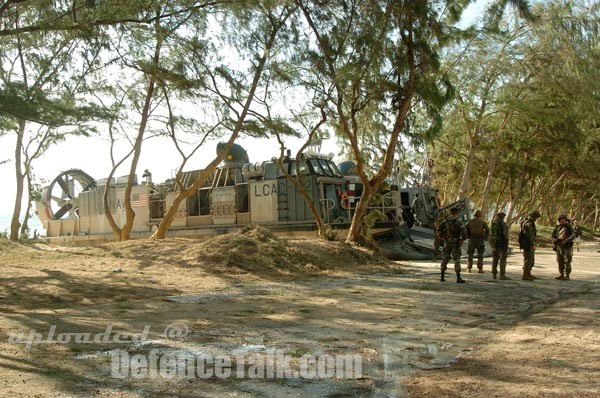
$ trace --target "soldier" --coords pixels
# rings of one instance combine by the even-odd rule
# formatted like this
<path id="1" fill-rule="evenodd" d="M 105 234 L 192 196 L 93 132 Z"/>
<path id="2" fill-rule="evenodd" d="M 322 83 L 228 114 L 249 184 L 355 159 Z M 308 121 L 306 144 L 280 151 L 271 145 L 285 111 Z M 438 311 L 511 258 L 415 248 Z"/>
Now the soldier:
<path id="1" fill-rule="evenodd" d="M 487 224 L 483 219 L 481 210 L 477 210 L 474 214 L 474 218 L 468 222 L 466 227 L 467 237 L 469 239 L 467 251 L 468 255 L 468 264 L 467 269 L 470 274 L 473 264 L 474 251 L 477 250 L 478 255 L 477 258 L 477 263 L 478 273 L 484 273 L 483 268 L 483 257 L 485 249 L 484 242 L 489 238 L 489 228 Z"/>
<path id="2" fill-rule="evenodd" d="M 457 283 L 466 283 L 460 276 L 461 267 L 460 263 L 461 247 L 466 238 L 466 231 L 464 225 L 458 218 L 459 208 L 453 207 L 450 211 L 450 215 L 439 225 L 439 233 L 440 237 L 444 243 L 443 257 L 441 265 L 441 281 L 445 282 L 445 273 L 451 254 L 453 258 L 455 271 L 457 278 Z"/>
<path id="3" fill-rule="evenodd" d="M 506 275 L 506 265 L 509 237 L 509 232 L 507 224 L 504 221 L 505 213 L 501 212 L 496 215 L 496 220 L 492 223 L 491 230 L 490 244 L 493 249 L 493 258 L 492 269 L 493 279 L 497 279 L 497 271 L 498 263 L 500 263 L 500 279 L 505 280 L 509 279 Z"/>
<path id="4" fill-rule="evenodd" d="M 422 212 L 425 207 L 424 201 L 419 196 L 419 194 L 416 194 L 414 199 L 411 205 L 411 208 L 419 225 L 422 221 Z"/>
<path id="5" fill-rule="evenodd" d="M 534 209 L 523 222 L 521 225 L 522 236 L 525 238 L 523 243 L 520 239 L 520 245 L 523 250 L 524 261 L 523 262 L 523 275 L 522 279 L 530 281 L 537 279 L 530 273 L 533 267 L 535 262 L 536 236 L 537 236 L 536 222 L 541 216 L 540 212 Z"/>
<path id="6" fill-rule="evenodd" d="M 560 275 L 555 279 L 560 280 L 570 280 L 571 264 L 573 252 L 573 241 L 575 237 L 572 226 L 569 223 L 566 215 L 560 215 L 558 218 L 558 224 L 552 233 L 553 242 L 555 247 L 557 258 L 558 267 Z"/>
<path id="7" fill-rule="evenodd" d="M 444 245 L 443 241 L 440 236 L 439 226 L 440 226 L 444 219 L 444 214 L 440 212 L 436 218 L 434 224 L 434 256 L 433 261 L 437 261 L 440 253 L 440 248 Z"/>

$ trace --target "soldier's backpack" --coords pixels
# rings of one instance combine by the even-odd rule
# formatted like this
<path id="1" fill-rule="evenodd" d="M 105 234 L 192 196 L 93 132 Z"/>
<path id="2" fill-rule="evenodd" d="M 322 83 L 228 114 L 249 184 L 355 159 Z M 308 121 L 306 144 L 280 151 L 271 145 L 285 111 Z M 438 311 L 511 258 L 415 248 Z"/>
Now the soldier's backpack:
<path id="1" fill-rule="evenodd" d="M 522 222 L 521 225 L 520 232 L 518 238 L 519 248 L 523 250 L 530 250 L 532 245 L 524 230 L 524 222 Z"/>
<path id="2" fill-rule="evenodd" d="M 446 218 L 442 223 L 439 228 L 439 233 L 441 238 L 445 240 L 456 238 L 460 236 L 460 226 L 459 221 L 453 218 Z"/>

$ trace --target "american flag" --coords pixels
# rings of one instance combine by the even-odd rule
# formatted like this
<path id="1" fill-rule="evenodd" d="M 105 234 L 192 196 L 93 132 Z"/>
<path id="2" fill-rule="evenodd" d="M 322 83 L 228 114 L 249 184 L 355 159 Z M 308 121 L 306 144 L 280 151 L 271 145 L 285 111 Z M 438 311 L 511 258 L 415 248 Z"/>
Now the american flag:
<path id="1" fill-rule="evenodd" d="M 144 207 L 148 205 L 148 194 L 144 193 L 140 194 L 133 194 L 132 197 L 132 202 L 131 200 L 132 207 Z"/>

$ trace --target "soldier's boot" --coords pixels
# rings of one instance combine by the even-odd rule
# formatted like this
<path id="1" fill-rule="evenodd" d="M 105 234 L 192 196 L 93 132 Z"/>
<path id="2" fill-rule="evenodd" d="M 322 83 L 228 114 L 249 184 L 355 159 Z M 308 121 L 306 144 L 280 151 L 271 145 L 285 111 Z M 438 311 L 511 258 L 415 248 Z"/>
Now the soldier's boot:
<path id="1" fill-rule="evenodd" d="M 564 264 L 560 258 L 559 259 L 558 267 L 559 273 L 560 275 L 554 279 L 561 280 L 565 280 L 564 273 L 565 269 Z"/>
<path id="2" fill-rule="evenodd" d="M 500 280 L 508 280 L 511 278 L 507 277 L 504 273 L 501 273 L 500 278 Z"/>
<path id="3" fill-rule="evenodd" d="M 529 270 L 528 274 L 532 281 L 533 280 L 539 279 L 539 278 L 531 274 L 531 270 Z"/>
<path id="4" fill-rule="evenodd" d="M 445 272 L 443 271 L 441 272 L 441 276 L 440 280 L 441 282 L 445 282 Z"/>
<path id="5" fill-rule="evenodd" d="M 467 264 L 467 272 L 470 273 L 471 273 L 472 266 L 473 260 L 474 259 L 469 256 L 468 255 Z"/>
<path id="6" fill-rule="evenodd" d="M 457 283 L 465 283 L 465 281 L 461 278 L 460 273 L 461 272 L 456 272 L 457 278 Z"/>
<path id="7" fill-rule="evenodd" d="M 570 276 L 569 275 L 571 274 L 567 273 L 566 274 L 564 280 L 568 281 L 570 280 Z"/>
<path id="8" fill-rule="evenodd" d="M 478 273 L 482 274 L 483 272 L 484 274 L 483 267 L 483 258 L 478 258 L 477 269 L 478 267 Z"/>
<path id="9" fill-rule="evenodd" d="M 493 279 L 497 279 L 497 277 L 496 273 L 493 273 Z"/>
<path id="10" fill-rule="evenodd" d="M 534 279 L 534 278 L 531 274 L 529 270 L 524 270 L 522 280 L 533 281 Z"/>

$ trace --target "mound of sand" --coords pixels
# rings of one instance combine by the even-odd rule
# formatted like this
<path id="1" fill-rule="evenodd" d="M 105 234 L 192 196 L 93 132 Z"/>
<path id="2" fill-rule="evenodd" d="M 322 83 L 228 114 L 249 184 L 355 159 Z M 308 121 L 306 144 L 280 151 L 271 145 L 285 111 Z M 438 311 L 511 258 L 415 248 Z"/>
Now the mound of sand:
<path id="1" fill-rule="evenodd" d="M 186 250 L 185 259 L 208 264 L 221 265 L 240 268 L 249 271 L 257 271 L 269 269 L 296 270 L 321 270 L 339 268 L 370 264 L 383 261 L 370 251 L 362 250 L 340 242 L 330 242 L 315 240 L 289 240 L 276 237 L 268 229 L 258 226 L 248 226 L 238 232 L 217 237 L 200 243 Z"/>
<path id="2" fill-rule="evenodd" d="M 333 269 L 341 269 L 359 266 L 378 264 L 388 264 L 388 260 L 369 250 L 355 247 L 341 242 L 332 242 L 313 239 L 289 239 L 276 237 L 266 228 L 258 226 L 248 226 L 237 232 L 213 237 L 204 240 L 192 239 L 167 239 L 159 241 L 139 240 L 107 244 L 103 246 L 111 256 L 136 259 L 153 263 L 166 262 L 187 267 L 223 268 L 240 270 L 253 273 L 272 272 L 300 273 Z"/>
<path id="3" fill-rule="evenodd" d="M 4 237 L 0 237 L 0 254 L 6 254 L 14 252 L 25 252 L 33 250 L 31 247 L 27 245 L 20 242 L 14 242 Z"/>
<path id="4" fill-rule="evenodd" d="M 12 250 L 18 247 L 19 246 L 18 244 L 13 242 L 6 238 L 2 237 L 0 237 L 0 253 Z"/>

